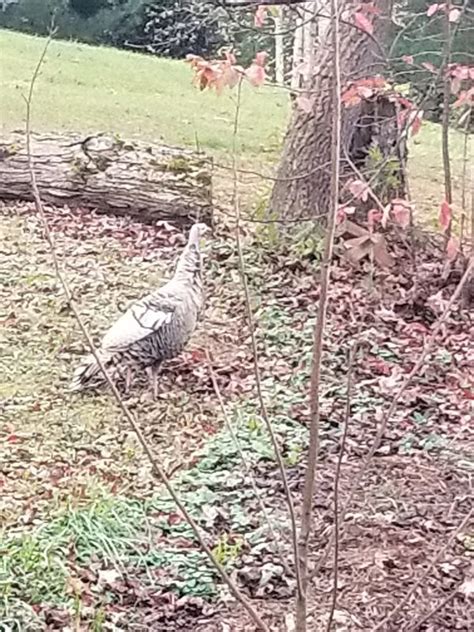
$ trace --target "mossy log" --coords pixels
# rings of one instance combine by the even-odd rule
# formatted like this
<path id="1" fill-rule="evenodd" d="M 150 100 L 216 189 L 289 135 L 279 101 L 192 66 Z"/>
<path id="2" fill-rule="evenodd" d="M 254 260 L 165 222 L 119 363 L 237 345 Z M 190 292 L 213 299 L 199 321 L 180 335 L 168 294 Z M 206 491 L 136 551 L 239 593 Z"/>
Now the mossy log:
<path id="1" fill-rule="evenodd" d="M 145 222 L 161 220 L 182 224 L 187 224 L 196 220 L 212 222 L 212 189 L 211 185 L 212 161 L 206 156 L 184 149 L 133 141 L 128 142 L 114 136 L 99 134 L 85 138 L 78 135 L 31 134 L 31 149 L 37 183 L 44 203 L 59 206 L 64 205 L 85 207 L 106 213 L 133 216 Z M 25 134 L 16 132 L 6 138 L 0 139 L 0 200 L 31 200 L 32 196 Z"/>

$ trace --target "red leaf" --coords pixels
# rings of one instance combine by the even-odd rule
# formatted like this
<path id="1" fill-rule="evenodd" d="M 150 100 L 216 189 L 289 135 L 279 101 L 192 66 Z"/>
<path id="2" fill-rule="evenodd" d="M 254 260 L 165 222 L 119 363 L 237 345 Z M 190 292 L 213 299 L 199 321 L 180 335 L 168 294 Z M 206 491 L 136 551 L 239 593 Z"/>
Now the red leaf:
<path id="1" fill-rule="evenodd" d="M 404 229 L 408 227 L 410 223 L 411 210 L 411 206 L 409 202 L 405 200 L 401 199 L 392 200 L 392 213 L 396 222 Z"/>
<path id="2" fill-rule="evenodd" d="M 369 358 L 367 362 L 368 368 L 376 373 L 384 375 L 391 375 L 393 369 L 393 365 L 381 358 L 371 357 L 373 358 Z"/>
<path id="3" fill-rule="evenodd" d="M 461 81 L 459 77 L 455 76 L 451 79 L 450 83 L 451 89 L 452 94 L 456 95 L 459 93 L 461 86 Z"/>
<path id="4" fill-rule="evenodd" d="M 362 101 L 355 86 L 351 86 L 341 94 L 341 99 L 342 103 L 344 103 L 346 107 L 351 107 L 357 105 Z"/>
<path id="5" fill-rule="evenodd" d="M 422 113 L 418 112 L 414 118 L 411 124 L 411 132 L 412 136 L 416 135 L 420 130 L 422 125 Z"/>
<path id="6" fill-rule="evenodd" d="M 442 8 L 443 5 L 442 4 L 434 3 L 429 6 L 426 13 L 428 17 L 430 17 L 435 14 L 438 10 Z"/>
<path id="7" fill-rule="evenodd" d="M 457 22 L 462 13 L 461 9 L 457 8 L 452 8 L 449 12 L 448 20 L 452 23 Z"/>
<path id="8" fill-rule="evenodd" d="M 381 89 L 385 87 L 387 83 L 385 78 L 379 75 L 374 75 L 376 76 L 371 76 L 366 78 L 362 78 L 355 82 L 355 86 L 363 86 L 371 88 L 375 90 L 377 89 Z"/>
<path id="9" fill-rule="evenodd" d="M 361 12 L 359 11 L 354 13 L 354 21 L 357 27 L 370 35 L 374 34 L 373 33 L 373 25 L 371 21 Z"/>
<path id="10" fill-rule="evenodd" d="M 464 397 L 470 400 L 474 400 L 474 391 L 464 388 L 462 388 L 460 389 L 463 394 Z"/>
<path id="11" fill-rule="evenodd" d="M 307 97 L 301 95 L 296 98 L 296 103 L 297 107 L 306 113 L 309 114 L 312 112 L 313 108 L 313 101 Z"/>
<path id="12" fill-rule="evenodd" d="M 423 62 L 421 65 L 427 70 L 430 72 L 435 73 L 437 72 L 437 70 L 435 66 L 432 63 L 428 62 Z"/>
<path id="13" fill-rule="evenodd" d="M 256 54 L 253 64 L 254 63 L 262 67 L 264 67 L 266 63 L 268 57 L 268 53 L 265 51 L 261 51 L 257 53 Z"/>
<path id="14" fill-rule="evenodd" d="M 456 108 L 461 106 L 465 104 L 473 104 L 474 102 L 474 86 L 472 89 L 466 90 L 460 92 L 457 100 L 454 102 L 453 107 Z"/>
<path id="15" fill-rule="evenodd" d="M 470 79 L 470 74 L 471 69 L 469 66 L 461 64 L 450 64 L 447 71 L 448 74 L 461 80 Z"/>
<path id="16" fill-rule="evenodd" d="M 254 17 L 254 23 L 255 27 L 259 28 L 263 27 L 266 20 L 267 14 L 267 7 L 263 5 L 259 5 L 261 6 L 258 6 Z"/>
<path id="17" fill-rule="evenodd" d="M 353 196 L 357 199 L 360 199 L 365 202 L 368 198 L 370 190 L 368 184 L 361 180 L 355 180 L 350 183 L 348 187 Z"/>
<path id="18" fill-rule="evenodd" d="M 237 60 L 236 59 L 235 54 L 230 51 L 225 51 L 225 58 L 227 62 L 231 65 L 235 65 Z"/>
<path id="19" fill-rule="evenodd" d="M 411 65 L 414 63 L 414 59 L 412 55 L 404 55 L 403 54 L 402 59 L 406 64 Z"/>
<path id="20" fill-rule="evenodd" d="M 378 75 L 361 79 L 360 79 L 350 84 L 348 88 L 345 89 L 341 96 L 341 101 L 348 107 L 360 104 L 362 98 L 368 99 L 382 90 L 386 89 L 388 85 L 386 79 Z"/>
<path id="21" fill-rule="evenodd" d="M 377 209 L 373 208 L 375 209 L 370 209 L 367 214 L 367 219 L 369 230 L 372 231 L 375 226 L 376 223 L 382 220 L 383 215 L 382 212 Z"/>
<path id="22" fill-rule="evenodd" d="M 10 434 L 7 438 L 7 442 L 10 443 L 17 444 L 15 443 L 19 443 L 23 440 L 21 438 L 14 434 Z"/>
<path id="23" fill-rule="evenodd" d="M 171 513 L 168 515 L 168 519 L 167 521 L 169 525 L 174 525 L 179 523 L 183 520 L 179 514 L 175 513 Z"/>
<path id="24" fill-rule="evenodd" d="M 380 9 L 373 3 L 364 3 L 359 6 L 360 10 L 366 14 L 380 15 Z"/>
<path id="25" fill-rule="evenodd" d="M 362 98 L 367 99 L 373 96 L 374 92 L 372 88 L 365 86 L 360 86 L 357 88 L 357 92 Z"/>
<path id="26" fill-rule="evenodd" d="M 409 109 L 413 108 L 413 102 L 405 97 L 399 96 L 398 99 L 398 103 L 404 107 L 405 108 Z"/>
<path id="27" fill-rule="evenodd" d="M 456 258 L 459 252 L 459 245 L 460 247 L 459 241 L 455 236 L 451 236 L 447 244 L 446 251 L 446 256 L 449 261 L 454 261 Z"/>
<path id="28" fill-rule="evenodd" d="M 259 87 L 265 82 L 266 76 L 265 70 L 262 66 L 255 63 L 252 63 L 249 68 L 245 72 L 245 74 L 250 83 L 254 86 Z"/>
<path id="29" fill-rule="evenodd" d="M 351 206 L 341 206 L 340 208 L 339 206 L 336 216 L 336 223 L 339 224 L 343 222 L 346 218 L 348 214 L 353 214 L 355 211 L 355 207 Z"/>
<path id="30" fill-rule="evenodd" d="M 452 209 L 449 203 L 445 199 L 441 205 L 440 209 L 439 220 L 440 225 L 444 233 L 448 229 L 451 223 L 452 215 Z"/>
<path id="31" fill-rule="evenodd" d="M 192 66 L 196 66 L 199 61 L 203 61 L 203 58 L 199 56 L 192 54 L 187 54 L 185 60 L 186 63 L 190 63 Z"/>
<path id="32" fill-rule="evenodd" d="M 242 69 L 237 66 L 229 66 L 223 70 L 220 80 L 220 85 L 216 87 L 217 92 L 221 91 L 224 86 L 231 88 L 235 87 L 239 82 L 242 76 Z"/>

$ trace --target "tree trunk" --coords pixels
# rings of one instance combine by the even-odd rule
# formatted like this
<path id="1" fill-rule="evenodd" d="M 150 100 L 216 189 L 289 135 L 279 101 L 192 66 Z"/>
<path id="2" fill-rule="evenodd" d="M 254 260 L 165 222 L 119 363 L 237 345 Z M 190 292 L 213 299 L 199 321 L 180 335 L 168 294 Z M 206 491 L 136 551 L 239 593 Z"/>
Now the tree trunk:
<path id="1" fill-rule="evenodd" d="M 212 163 L 210 159 L 188 150 L 135 142 L 126 142 L 115 137 L 100 135 L 84 138 L 77 135 L 51 135 L 31 135 L 31 145 L 37 181 L 43 201 L 48 204 L 86 207 L 106 213 L 135 216 L 146 223 L 162 220 L 183 224 L 191 223 L 197 219 L 210 222 L 212 217 L 211 182 Z M 32 200 L 30 176 L 28 171 L 25 134 L 15 132 L 11 137 L 0 141 L 0 200 Z"/>
<path id="2" fill-rule="evenodd" d="M 285 139 L 283 153 L 270 202 L 270 213 L 282 219 L 296 219 L 309 216 L 325 218 L 329 209 L 332 114 L 332 97 L 334 86 L 332 66 L 331 25 L 326 30 L 322 44 L 318 47 L 307 86 L 307 96 L 313 103 L 310 113 L 301 108 L 295 107 Z M 373 39 L 352 24 L 353 0 L 341 0 L 340 7 L 344 20 L 341 24 L 341 60 L 342 86 L 351 81 L 381 73 L 383 56 L 378 43 L 386 39 L 390 22 L 388 15 L 392 0 L 375 0 L 382 15 L 375 17 Z M 374 137 L 383 138 L 380 119 L 369 134 L 363 133 L 367 123 L 367 109 L 360 106 L 343 109 L 342 134 L 342 166 L 344 171 L 344 157 L 346 153 L 351 157 L 359 157 L 354 162 L 360 164 L 360 155 L 366 157 Z M 384 144 L 393 150 L 393 122 L 396 117 L 394 105 L 389 115 L 391 139 Z"/>

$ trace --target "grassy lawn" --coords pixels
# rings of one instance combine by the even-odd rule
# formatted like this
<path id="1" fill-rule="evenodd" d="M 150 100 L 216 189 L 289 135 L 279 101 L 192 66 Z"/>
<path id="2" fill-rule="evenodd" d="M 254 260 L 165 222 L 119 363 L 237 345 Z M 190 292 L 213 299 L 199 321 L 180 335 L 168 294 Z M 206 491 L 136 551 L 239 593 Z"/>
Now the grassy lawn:
<path id="1" fill-rule="evenodd" d="M 183 62 L 155 58 L 141 54 L 60 41 L 52 41 L 37 86 L 34 108 L 34 129 L 51 131 L 72 130 L 87 133 L 99 131 L 117 132 L 125 136 L 194 147 L 197 143 L 207 150 L 225 152 L 230 148 L 235 107 L 232 95 L 228 92 L 217 99 L 215 94 L 207 92 L 202 93 L 192 85 L 192 72 L 188 65 Z M 1 62 L 1 92 L 0 115 L 4 132 L 24 126 L 24 103 L 22 98 L 27 92 L 31 75 L 44 46 L 44 39 L 2 30 L 0 34 Z M 256 90 L 246 86 L 243 92 L 242 113 L 239 137 L 239 150 L 250 155 L 265 153 L 278 146 L 287 115 L 287 95 L 278 93 L 270 88 Z"/>
<path id="2" fill-rule="evenodd" d="M 441 134 L 440 126 L 429 123 L 424 123 L 421 132 L 411 141 L 409 159 L 409 172 L 411 191 L 418 212 L 416 216 L 420 222 L 435 230 L 439 230 L 438 217 L 440 203 L 444 198 L 444 182 L 441 147 Z M 463 157 L 465 138 L 464 134 L 455 130 L 450 130 L 450 158 L 452 174 L 454 210 L 455 221 L 458 220 L 462 207 L 463 167 L 464 161 Z M 467 153 L 468 161 L 472 163 L 472 134 L 468 140 Z M 469 199 L 469 165 L 466 174 L 467 181 L 465 184 L 467 200 Z M 469 214 L 469 202 L 466 210 Z"/>

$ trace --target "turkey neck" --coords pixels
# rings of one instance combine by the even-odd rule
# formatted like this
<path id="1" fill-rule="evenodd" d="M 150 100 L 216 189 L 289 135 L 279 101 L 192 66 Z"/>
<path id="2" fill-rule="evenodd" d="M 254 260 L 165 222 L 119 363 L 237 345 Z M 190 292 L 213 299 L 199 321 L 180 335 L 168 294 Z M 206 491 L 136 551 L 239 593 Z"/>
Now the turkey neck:
<path id="1" fill-rule="evenodd" d="M 189 242 L 180 256 L 177 265 L 174 279 L 179 282 L 186 283 L 200 290 L 202 289 L 201 266 L 201 254 L 199 248 L 199 244 L 195 242 Z"/>

